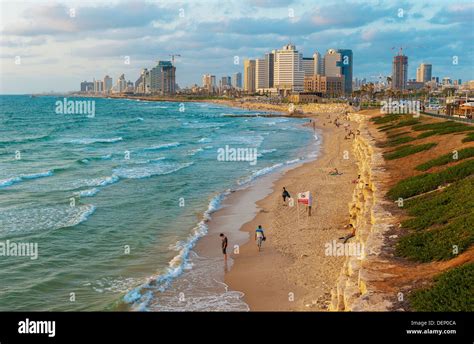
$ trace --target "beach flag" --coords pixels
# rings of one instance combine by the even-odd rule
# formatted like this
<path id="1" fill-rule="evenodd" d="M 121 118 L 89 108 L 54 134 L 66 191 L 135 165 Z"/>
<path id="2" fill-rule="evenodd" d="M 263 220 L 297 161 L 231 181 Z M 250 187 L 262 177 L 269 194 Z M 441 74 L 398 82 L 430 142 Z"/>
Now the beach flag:
<path id="1" fill-rule="evenodd" d="M 312 203 L 312 199 L 310 191 L 305 191 L 307 192 L 298 193 L 297 198 L 297 202 L 300 203 L 301 203 L 312 206 L 311 205 Z"/>

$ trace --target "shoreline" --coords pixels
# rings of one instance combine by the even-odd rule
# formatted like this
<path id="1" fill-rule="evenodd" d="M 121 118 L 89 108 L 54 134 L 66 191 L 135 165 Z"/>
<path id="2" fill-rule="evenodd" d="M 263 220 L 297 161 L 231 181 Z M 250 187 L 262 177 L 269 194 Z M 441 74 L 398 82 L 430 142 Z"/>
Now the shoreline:
<path id="1" fill-rule="evenodd" d="M 326 208 L 323 213 L 319 214 L 318 202 L 329 204 L 341 213 L 345 211 L 344 219 L 349 217 L 348 198 L 344 201 L 326 195 L 318 196 L 320 188 L 326 183 L 326 188 L 333 197 L 334 186 L 332 182 L 348 181 L 357 177 L 354 171 L 355 164 L 341 163 L 343 151 L 351 151 L 350 146 L 351 140 L 344 140 L 344 126 L 336 128 L 333 123 L 322 124 L 337 117 L 342 125 L 349 122 L 338 117 L 345 117 L 341 111 L 325 116 L 319 114 L 300 112 L 296 115 L 283 112 L 282 105 L 250 102 L 250 106 L 245 103 L 226 101 L 215 101 L 207 99 L 200 102 L 250 110 L 280 112 L 283 117 L 312 119 L 322 136 L 318 154 L 316 160 L 302 161 L 295 166 L 287 166 L 264 177 L 242 190 L 238 190 L 225 197 L 220 209 L 212 214 L 212 219 L 207 224 L 209 228 L 206 235 L 200 238 L 193 249 L 199 256 L 193 260 L 200 262 L 200 258 L 211 259 L 203 264 L 209 264 L 212 272 L 208 277 L 218 283 L 222 282 L 226 287 L 224 298 L 227 291 L 244 293 L 243 299 L 251 311 L 260 310 L 327 310 L 331 291 L 341 270 L 344 257 L 335 257 L 328 259 L 324 255 L 324 244 L 347 234 L 337 229 L 347 224 L 331 214 L 331 209 Z M 316 195 L 312 218 L 304 219 L 303 208 L 300 212 L 301 222 L 296 234 L 298 240 L 293 240 L 292 235 L 284 231 L 284 225 L 273 223 L 277 217 L 279 221 L 287 222 L 295 219 L 295 209 L 283 208 L 280 195 L 282 185 L 286 186 L 294 198 L 297 192 L 309 190 Z M 257 223 L 271 229 L 261 255 L 257 255 L 251 235 Z M 230 267 L 226 266 L 222 270 L 219 233 L 226 226 L 235 228 L 229 238 L 229 246 L 228 250 Z M 333 227 L 331 233 L 322 233 L 321 238 L 308 238 L 309 232 L 315 230 L 327 231 L 329 225 Z M 238 216 L 234 216 L 234 221 L 228 221 L 234 202 L 238 203 L 237 210 Z M 328 176 L 328 171 L 336 167 L 344 174 L 340 176 Z M 340 191 L 346 196 L 352 194 L 352 188 L 349 181 L 349 187 L 342 187 Z M 239 254 L 232 253 L 232 249 L 236 242 L 239 247 Z M 246 204 L 242 200 L 250 193 L 255 193 Z M 313 262 L 320 266 L 320 271 L 311 267 Z M 114 99 L 138 100 L 136 98 L 122 97 Z M 179 278 L 175 281 L 180 287 L 184 287 Z M 145 99 L 149 101 L 165 101 L 162 99 Z M 308 250 L 308 242 L 315 250 Z M 209 289 L 216 290 L 221 287 L 215 286 Z M 294 179 L 301 179 L 304 183 L 299 183 Z M 328 219 L 320 221 L 320 215 Z M 334 154 L 338 154 L 340 159 L 335 159 Z M 280 214 L 289 209 L 289 214 Z M 180 103 L 177 99 L 168 101 Z M 200 273 L 195 271 L 192 276 Z"/>
<path id="2" fill-rule="evenodd" d="M 344 161 L 343 156 L 345 151 L 351 152 L 352 140 L 344 140 L 344 128 L 335 128 L 334 124 L 324 124 L 328 118 L 307 116 L 318 122 L 316 126 L 323 136 L 318 158 L 286 171 L 272 181 L 269 194 L 255 203 L 257 212 L 253 219 L 244 223 L 239 229 L 248 239 L 239 247 L 239 254 L 231 253 L 233 267 L 225 274 L 224 281 L 230 289 L 244 293 L 244 300 L 249 306 L 251 311 L 317 310 L 322 311 L 328 309 L 331 298 L 331 290 L 335 286 L 346 257 L 327 257 L 324 253 L 325 245 L 348 233 L 343 227 L 349 223 L 349 205 L 355 185 L 350 182 L 357 177 L 357 166 L 353 160 Z M 281 189 L 284 185 L 294 198 L 297 192 L 310 190 L 314 195 L 313 213 L 311 217 L 306 217 L 304 210 L 300 208 L 300 224 L 295 226 L 297 220 L 296 207 L 282 206 Z M 262 252 L 258 253 L 252 236 L 254 229 L 258 224 L 262 224 L 268 239 L 264 244 Z M 335 167 L 344 174 L 337 176 L 329 176 L 328 171 Z M 338 115 L 332 115 L 331 120 Z"/>

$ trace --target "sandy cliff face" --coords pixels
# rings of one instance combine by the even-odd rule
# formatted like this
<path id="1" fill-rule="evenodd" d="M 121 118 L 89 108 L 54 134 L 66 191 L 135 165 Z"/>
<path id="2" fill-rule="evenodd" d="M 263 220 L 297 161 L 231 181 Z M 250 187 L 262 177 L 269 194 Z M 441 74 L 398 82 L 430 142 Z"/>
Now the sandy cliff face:
<path id="1" fill-rule="evenodd" d="M 356 136 L 353 145 L 353 152 L 358 161 L 360 178 L 359 182 L 354 190 L 352 200 L 349 204 L 351 224 L 356 228 L 356 237 L 349 240 L 349 242 L 361 244 L 362 254 L 358 256 L 347 256 L 336 286 L 332 291 L 332 299 L 328 310 L 337 311 L 384 311 L 393 305 L 387 298 L 394 295 L 387 295 L 375 288 L 374 283 L 389 276 L 377 270 L 377 266 L 384 262 L 381 256 L 385 233 L 394 225 L 395 220 L 391 214 L 384 209 L 384 195 L 386 191 L 384 187 L 384 162 L 381 151 L 375 146 L 375 142 L 367 126 L 368 117 L 355 113 L 350 115 L 351 119 L 359 123 L 360 135 Z"/>

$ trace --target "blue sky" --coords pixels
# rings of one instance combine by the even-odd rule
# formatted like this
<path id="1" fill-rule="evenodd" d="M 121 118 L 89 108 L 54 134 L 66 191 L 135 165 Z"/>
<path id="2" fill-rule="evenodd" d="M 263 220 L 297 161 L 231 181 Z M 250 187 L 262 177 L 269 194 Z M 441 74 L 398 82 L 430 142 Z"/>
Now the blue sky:
<path id="1" fill-rule="evenodd" d="M 352 49 L 354 53 L 354 77 L 365 77 L 375 79 L 376 75 L 390 75 L 392 57 L 401 46 L 409 58 L 409 77 L 414 79 L 417 66 L 422 62 L 433 63 L 433 76 L 467 79 L 474 79 L 474 2 L 457 0 L 356 1 L 274 0 L 116 1 L 1 1 L 0 69 L 1 73 L 0 93 L 25 93 L 78 90 L 81 80 L 101 79 L 107 73 L 115 80 L 122 72 L 129 80 L 136 81 L 141 69 L 153 67 L 157 60 L 169 59 L 169 54 L 176 53 L 182 56 L 175 61 L 177 69 L 177 81 L 181 87 L 201 82 L 201 74 L 211 73 L 219 77 L 243 70 L 243 59 L 258 57 L 289 42 L 294 43 L 305 56 L 311 56 L 316 50 L 323 54 L 328 48 L 341 48 Z M 234 64 L 234 56 L 239 56 L 239 64 Z M 15 64 L 16 56 L 20 56 L 20 64 Z M 457 64 L 453 63 L 453 56 L 457 56 Z M 126 65 L 127 55 L 131 62 Z"/>

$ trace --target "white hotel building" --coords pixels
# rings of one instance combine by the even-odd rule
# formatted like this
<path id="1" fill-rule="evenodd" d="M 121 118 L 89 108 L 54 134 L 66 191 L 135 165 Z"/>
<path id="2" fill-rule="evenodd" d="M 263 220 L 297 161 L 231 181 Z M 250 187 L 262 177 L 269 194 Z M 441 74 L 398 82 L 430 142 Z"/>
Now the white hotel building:
<path id="1" fill-rule="evenodd" d="M 300 92 L 304 91 L 304 79 L 305 73 L 303 69 L 302 54 L 297 51 L 294 45 L 288 44 L 281 49 L 275 51 L 274 74 L 274 87 L 281 91 Z"/>

